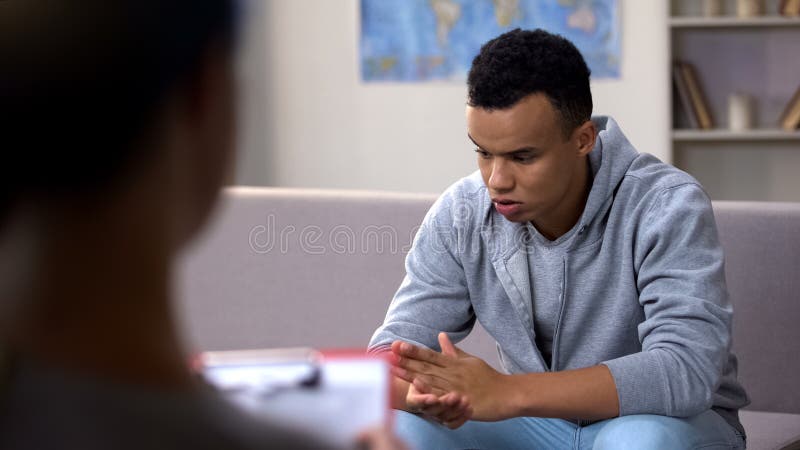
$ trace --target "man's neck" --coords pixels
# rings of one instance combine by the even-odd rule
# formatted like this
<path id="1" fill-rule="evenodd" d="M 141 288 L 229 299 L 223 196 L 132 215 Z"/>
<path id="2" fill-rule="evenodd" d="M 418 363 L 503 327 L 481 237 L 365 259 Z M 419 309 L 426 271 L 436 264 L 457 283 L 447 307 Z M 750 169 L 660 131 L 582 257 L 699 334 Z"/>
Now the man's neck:
<path id="1" fill-rule="evenodd" d="M 588 156 L 585 158 L 584 162 L 579 165 L 575 177 L 575 182 L 567 192 L 551 216 L 531 223 L 544 237 L 552 241 L 557 239 L 571 230 L 579 221 L 587 203 L 592 184 L 591 169 Z"/>

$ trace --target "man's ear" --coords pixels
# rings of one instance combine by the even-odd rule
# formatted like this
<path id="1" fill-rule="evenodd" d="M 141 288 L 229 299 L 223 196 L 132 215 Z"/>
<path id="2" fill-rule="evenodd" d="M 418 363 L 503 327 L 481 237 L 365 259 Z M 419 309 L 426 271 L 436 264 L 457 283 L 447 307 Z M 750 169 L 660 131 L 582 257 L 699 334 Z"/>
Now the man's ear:
<path id="1" fill-rule="evenodd" d="M 222 168 L 223 176 L 229 175 L 236 130 L 236 94 L 231 50 L 223 44 L 210 45 L 192 76 L 188 79 L 185 88 L 184 115 L 188 129 L 192 131 L 193 144 L 189 150 L 193 153 L 192 157 L 199 163 L 206 163 L 206 167 L 199 167 L 204 178 L 218 179 L 216 172 Z"/>
<path id="2" fill-rule="evenodd" d="M 218 108 L 226 106 L 225 101 L 230 92 L 230 61 L 231 56 L 229 51 L 223 44 L 216 44 L 207 49 L 194 72 L 186 81 L 184 89 L 187 111 L 187 118 L 199 129 L 203 129 L 219 120 L 219 113 Z"/>
<path id="3" fill-rule="evenodd" d="M 196 69 L 186 81 L 177 95 L 175 117 L 177 125 L 175 129 L 176 142 L 172 147 L 170 171 L 175 189 L 175 204 L 180 204 L 184 214 L 178 220 L 175 233 L 177 243 L 182 244 L 204 222 L 214 203 L 220 188 L 231 180 L 235 135 L 236 96 L 232 54 L 226 46 L 211 46 L 199 62 Z"/>
<path id="4" fill-rule="evenodd" d="M 573 137 L 577 145 L 578 156 L 587 156 L 592 150 L 594 148 L 597 136 L 597 130 L 596 126 L 592 120 L 588 120 L 574 130 Z"/>

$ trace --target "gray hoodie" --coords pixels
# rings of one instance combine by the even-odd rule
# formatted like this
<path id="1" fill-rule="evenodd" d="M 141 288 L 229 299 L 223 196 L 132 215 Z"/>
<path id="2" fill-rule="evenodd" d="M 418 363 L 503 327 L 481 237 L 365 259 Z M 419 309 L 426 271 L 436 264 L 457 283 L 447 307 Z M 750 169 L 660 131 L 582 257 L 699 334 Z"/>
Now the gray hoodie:
<path id="1" fill-rule="evenodd" d="M 435 203 L 426 216 L 406 260 L 406 276 L 391 303 L 384 323 L 370 341 L 370 351 L 380 351 L 398 339 L 438 350 L 437 333 L 445 330 L 455 342 L 467 337 L 477 319 L 497 342 L 502 364 L 509 374 L 569 370 L 603 364 L 610 369 L 619 395 L 620 415 L 645 414 L 688 417 L 712 408 L 743 434 L 737 410 L 749 403 L 746 394 L 736 378 L 737 360 L 730 351 L 732 314 L 725 283 L 723 259 L 710 200 L 698 182 L 685 173 L 633 148 L 612 118 L 595 117 L 599 138 L 589 157 L 593 180 L 587 203 L 563 255 L 560 310 L 554 332 L 551 368 L 546 364 L 536 344 L 528 252 L 529 232 L 525 224 L 510 222 L 494 210 L 481 175 L 477 172 L 453 184 Z"/>

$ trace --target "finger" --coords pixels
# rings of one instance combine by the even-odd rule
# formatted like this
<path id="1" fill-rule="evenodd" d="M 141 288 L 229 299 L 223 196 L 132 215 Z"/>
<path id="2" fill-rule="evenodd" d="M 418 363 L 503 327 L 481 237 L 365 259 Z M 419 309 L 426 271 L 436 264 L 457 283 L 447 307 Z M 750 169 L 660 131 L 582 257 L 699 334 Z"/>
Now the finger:
<path id="1" fill-rule="evenodd" d="M 398 340 L 394 340 L 396 341 L 393 341 L 390 347 L 392 353 L 395 354 L 399 354 L 400 352 L 400 347 L 403 343 L 403 341 Z"/>
<path id="2" fill-rule="evenodd" d="M 416 389 L 422 389 L 423 391 L 432 393 L 438 396 L 442 395 L 452 390 L 448 381 L 443 379 L 416 373 L 404 370 L 404 369 L 393 366 L 389 368 L 392 375 L 409 383 L 415 386 Z"/>
<path id="3" fill-rule="evenodd" d="M 416 392 L 410 392 L 407 396 L 409 402 L 414 404 L 420 407 L 426 405 L 430 405 L 435 404 L 439 402 L 441 397 L 434 394 L 424 394 Z"/>
<path id="4" fill-rule="evenodd" d="M 448 380 L 434 376 L 430 376 L 422 374 L 416 374 L 414 378 L 418 385 L 432 389 L 432 393 L 440 393 L 444 394 L 455 390 L 452 385 Z M 412 385 L 414 382 L 412 380 Z"/>
<path id="5" fill-rule="evenodd" d="M 415 409 L 419 409 L 436 405 L 440 403 L 439 397 L 432 394 L 409 394 L 407 397 L 407 404 L 414 407 Z"/>
<path id="6" fill-rule="evenodd" d="M 455 429 L 461 426 L 472 417 L 472 410 L 466 396 L 455 393 L 451 394 L 455 399 L 455 404 L 451 406 L 448 410 L 443 411 L 440 417 L 441 423 L 445 426 L 451 429 Z M 447 402 L 447 404 L 452 404 L 451 402 Z"/>
<path id="7" fill-rule="evenodd" d="M 455 392 L 449 392 L 444 395 L 439 397 L 439 402 L 448 406 L 456 408 L 460 406 L 462 399 L 462 395 Z"/>
<path id="8" fill-rule="evenodd" d="M 396 366 L 390 366 L 390 373 L 396 377 L 408 382 L 412 384 L 417 374 Z"/>
<path id="9" fill-rule="evenodd" d="M 414 383 L 417 378 L 422 378 L 425 385 L 431 387 L 435 387 L 430 383 L 424 380 L 432 380 L 431 376 L 413 371 L 414 370 L 407 370 L 401 367 L 393 366 L 389 366 L 389 372 L 394 376 L 410 383 Z M 439 384 L 444 384 L 442 383 L 436 383 Z"/>
<path id="10" fill-rule="evenodd" d="M 424 415 L 446 426 L 450 420 L 460 421 L 463 413 L 460 400 L 461 400 L 460 395 L 455 393 L 451 393 L 439 398 L 437 403 L 432 405 L 425 405 L 422 409 Z"/>
<path id="11" fill-rule="evenodd" d="M 406 399 L 407 410 L 412 413 L 418 414 L 422 414 L 426 416 L 437 413 L 441 406 L 439 398 L 431 394 L 409 394 Z"/>
<path id="12" fill-rule="evenodd" d="M 399 367 L 408 371 L 422 374 L 435 376 L 444 377 L 447 372 L 447 369 L 427 362 L 403 357 L 398 357 L 395 367 Z"/>
<path id="13" fill-rule="evenodd" d="M 395 355 L 401 357 L 400 359 L 408 359 L 422 361 L 438 366 L 443 367 L 447 365 L 448 359 L 438 352 L 425 348 L 419 347 L 403 341 L 395 341 L 392 345 L 392 350 Z"/>
<path id="14" fill-rule="evenodd" d="M 455 402 L 450 409 L 442 414 L 442 418 L 444 423 L 448 424 L 455 423 L 461 420 L 464 415 L 469 407 L 469 402 L 466 397 L 461 395 L 455 394 Z"/>
<path id="15" fill-rule="evenodd" d="M 420 409 L 421 413 L 425 416 L 439 423 L 443 423 L 442 417 L 443 413 L 451 408 L 445 404 L 437 403 L 433 405 L 423 405 Z"/>
<path id="16" fill-rule="evenodd" d="M 442 349 L 442 353 L 448 356 L 452 357 L 456 357 L 471 356 L 453 344 L 448 335 L 444 332 L 440 332 L 438 336 L 439 342 Z"/>
<path id="17" fill-rule="evenodd" d="M 444 332 L 440 332 L 438 336 L 438 340 L 443 354 L 454 357 L 458 356 L 458 354 L 455 347 L 449 338 L 449 336 Z"/>
<path id="18" fill-rule="evenodd" d="M 414 387 L 418 392 L 423 393 L 432 393 L 433 389 L 431 386 L 426 383 L 420 378 L 414 378 L 412 382 L 412 383 Z"/>
<path id="19" fill-rule="evenodd" d="M 470 420 L 473 414 L 473 409 L 469 405 L 464 412 L 459 418 L 452 421 L 447 422 L 447 427 L 451 429 L 456 429 L 464 425 L 468 421 Z"/>
<path id="20" fill-rule="evenodd" d="M 447 379 L 440 369 L 436 369 L 437 374 L 425 373 L 409 368 L 414 366 L 414 364 L 404 362 L 401 364 L 407 367 L 390 366 L 390 373 L 394 376 L 407 382 L 413 383 L 415 379 L 418 379 L 426 385 L 434 389 L 449 391 L 453 390 L 451 386 L 451 382 Z M 434 371 L 429 368 L 428 370 Z"/>
<path id="21" fill-rule="evenodd" d="M 440 397 L 448 393 L 442 389 L 433 387 L 427 384 L 419 378 L 415 378 L 411 384 L 416 391 L 420 393 L 428 393 Z"/>
<path id="22" fill-rule="evenodd" d="M 411 393 L 407 395 L 406 399 L 407 411 L 414 413 L 422 413 L 424 409 L 436 405 L 439 401 L 437 396 L 430 394 L 415 394 Z"/>

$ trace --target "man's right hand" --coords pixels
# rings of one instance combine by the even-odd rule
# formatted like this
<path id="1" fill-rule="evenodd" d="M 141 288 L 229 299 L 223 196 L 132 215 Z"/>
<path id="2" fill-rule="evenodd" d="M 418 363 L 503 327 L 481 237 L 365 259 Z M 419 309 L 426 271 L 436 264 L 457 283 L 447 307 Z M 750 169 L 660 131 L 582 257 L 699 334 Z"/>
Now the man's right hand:
<path id="1" fill-rule="evenodd" d="M 408 412 L 418 413 L 451 429 L 458 428 L 471 418 L 473 412 L 467 397 L 455 392 L 445 392 L 432 389 L 416 381 L 409 386 L 405 401 Z"/>

